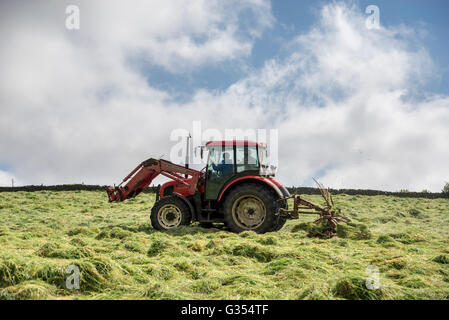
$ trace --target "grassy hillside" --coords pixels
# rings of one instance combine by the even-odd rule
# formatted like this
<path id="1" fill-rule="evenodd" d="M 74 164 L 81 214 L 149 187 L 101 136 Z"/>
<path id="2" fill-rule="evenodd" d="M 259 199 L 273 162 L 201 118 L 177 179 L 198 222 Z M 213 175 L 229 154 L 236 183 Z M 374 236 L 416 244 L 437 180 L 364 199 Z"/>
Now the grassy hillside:
<path id="1" fill-rule="evenodd" d="M 379 299 L 449 299 L 449 199 L 411 199 L 388 196 L 359 196 L 339 195 L 334 197 L 339 207 L 352 219 L 353 223 L 339 228 L 338 237 L 322 240 L 311 223 L 313 216 L 289 221 L 280 232 L 259 235 L 249 231 L 238 235 L 215 228 L 206 230 L 196 225 L 165 233 L 155 232 L 149 223 L 149 213 L 154 201 L 154 194 L 145 194 L 124 203 L 107 204 L 106 193 L 98 191 L 75 191 L 63 192 L 42 191 L 32 192 L 0 193 L 0 299 L 109 299 Z M 81 290 L 65 290 L 65 268 L 72 263 L 80 267 L 81 274 Z M 365 285 L 367 266 L 377 266 L 380 272 L 380 290 L 368 290 Z M 320 196 L 307 196 L 310 200 L 320 202 Z"/>

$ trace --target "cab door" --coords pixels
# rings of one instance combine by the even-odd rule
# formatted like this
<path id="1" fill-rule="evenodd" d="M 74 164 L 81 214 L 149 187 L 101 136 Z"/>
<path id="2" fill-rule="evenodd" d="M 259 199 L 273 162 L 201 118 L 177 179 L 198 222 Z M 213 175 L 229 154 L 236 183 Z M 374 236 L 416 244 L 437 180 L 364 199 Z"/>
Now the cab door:
<path id="1" fill-rule="evenodd" d="M 233 146 L 215 146 L 209 148 L 208 162 L 207 165 L 206 177 L 205 194 L 206 200 L 216 200 L 223 186 L 235 173 L 235 154 Z"/>

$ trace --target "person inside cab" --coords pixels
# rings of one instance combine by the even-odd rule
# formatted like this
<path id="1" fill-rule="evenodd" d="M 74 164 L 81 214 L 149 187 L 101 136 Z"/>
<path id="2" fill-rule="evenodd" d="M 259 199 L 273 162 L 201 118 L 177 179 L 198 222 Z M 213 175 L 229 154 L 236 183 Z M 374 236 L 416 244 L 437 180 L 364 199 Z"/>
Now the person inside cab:
<path id="1" fill-rule="evenodd" d="M 212 164 L 214 170 L 221 173 L 222 177 L 223 176 L 229 175 L 233 173 L 233 165 L 232 160 L 229 153 L 228 152 L 224 152 L 226 153 L 223 153 L 223 159 L 220 164 L 217 165 L 213 163 Z"/>

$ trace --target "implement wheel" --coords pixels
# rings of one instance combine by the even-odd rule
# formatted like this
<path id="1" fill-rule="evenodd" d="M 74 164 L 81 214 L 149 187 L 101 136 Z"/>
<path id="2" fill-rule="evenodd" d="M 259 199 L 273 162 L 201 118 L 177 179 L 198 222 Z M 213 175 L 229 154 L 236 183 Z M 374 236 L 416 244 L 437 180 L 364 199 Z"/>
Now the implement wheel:
<path id="1" fill-rule="evenodd" d="M 157 230 L 167 230 L 176 228 L 180 226 L 190 224 L 190 214 L 188 206 L 180 198 L 173 196 L 166 196 L 157 201 L 151 210 L 151 214 L 150 217 L 153 228 Z"/>
<path id="2" fill-rule="evenodd" d="M 246 230 L 250 230 L 259 233 L 264 233 L 278 229 L 278 216 L 275 215 L 277 206 L 276 200 L 272 192 L 263 186 L 252 183 L 248 183 L 238 186 L 229 193 L 224 202 L 224 217 L 226 225 L 234 232 L 238 233 Z"/>

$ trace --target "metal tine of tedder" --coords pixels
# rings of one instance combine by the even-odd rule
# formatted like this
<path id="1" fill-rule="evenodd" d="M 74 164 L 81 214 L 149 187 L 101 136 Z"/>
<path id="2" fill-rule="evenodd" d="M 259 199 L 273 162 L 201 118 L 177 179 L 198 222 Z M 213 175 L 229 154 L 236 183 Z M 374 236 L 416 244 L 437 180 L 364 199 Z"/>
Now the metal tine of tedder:
<path id="1" fill-rule="evenodd" d="M 316 214 L 320 216 L 313 222 L 317 224 L 327 220 L 329 229 L 328 230 L 328 236 L 331 237 L 336 231 L 337 225 L 341 222 L 350 222 L 349 218 L 341 214 L 340 210 L 336 208 L 329 189 L 327 189 L 320 183 L 317 180 L 313 179 L 320 190 L 322 195 L 327 205 L 324 207 L 319 206 L 307 200 L 296 194 L 286 198 L 280 199 L 280 201 L 285 201 L 289 199 L 293 199 L 293 210 L 289 210 L 284 208 L 279 208 L 279 213 L 286 218 L 294 219 L 298 219 L 300 214 Z"/>

